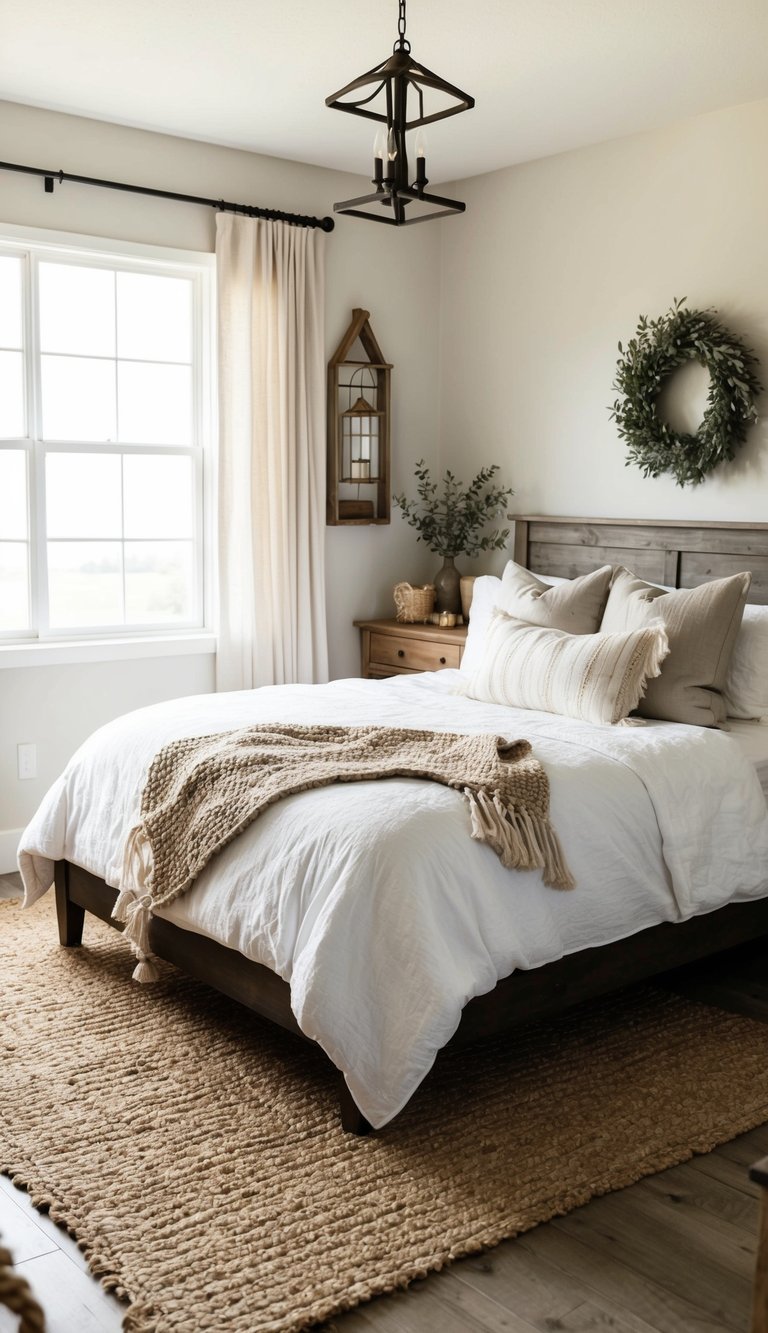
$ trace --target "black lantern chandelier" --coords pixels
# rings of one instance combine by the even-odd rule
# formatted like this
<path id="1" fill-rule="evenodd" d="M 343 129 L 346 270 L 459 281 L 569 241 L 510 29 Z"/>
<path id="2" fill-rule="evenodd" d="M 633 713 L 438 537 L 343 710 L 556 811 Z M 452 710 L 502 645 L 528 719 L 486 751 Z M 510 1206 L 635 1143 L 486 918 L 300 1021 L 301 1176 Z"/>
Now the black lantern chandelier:
<path id="1" fill-rule="evenodd" d="M 334 211 L 398 226 L 465 211 L 465 203 L 427 193 L 426 154 L 423 126 L 472 108 L 474 99 L 414 60 L 406 35 L 406 0 L 399 0 L 398 38 L 389 58 L 326 99 L 326 106 L 379 122 L 380 127 L 374 146 L 374 192 L 334 204 Z M 416 178 L 411 182 L 408 160 L 407 132 L 418 130 L 415 144 Z"/>

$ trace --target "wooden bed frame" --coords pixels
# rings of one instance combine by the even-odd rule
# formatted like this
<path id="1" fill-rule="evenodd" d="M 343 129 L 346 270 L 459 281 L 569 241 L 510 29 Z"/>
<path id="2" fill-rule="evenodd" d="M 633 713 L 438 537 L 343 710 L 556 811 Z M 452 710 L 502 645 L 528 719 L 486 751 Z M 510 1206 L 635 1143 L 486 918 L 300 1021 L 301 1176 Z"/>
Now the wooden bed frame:
<path id="1" fill-rule="evenodd" d="M 516 970 L 487 994 L 468 1002 L 450 1047 L 471 1045 L 533 1019 L 560 1011 L 574 1004 L 768 934 L 768 898 L 730 905 L 681 923 L 663 923 L 606 946 L 587 949 L 530 971 Z M 605 563 L 625 564 L 644 579 L 679 587 L 690 587 L 746 568 L 754 572 L 750 601 L 768 604 L 768 525 L 514 516 L 515 522 L 514 559 L 542 573 L 573 578 Z M 154 917 L 149 935 L 153 953 L 303 1038 L 290 1007 L 290 986 L 267 968 L 214 941 Z M 88 871 L 62 860 L 56 864 L 56 897 L 60 943 L 68 948 L 81 944 L 86 911 L 121 929 L 110 916 L 117 892 Z M 370 1130 L 341 1078 L 340 1103 L 343 1128 L 359 1134 Z"/>

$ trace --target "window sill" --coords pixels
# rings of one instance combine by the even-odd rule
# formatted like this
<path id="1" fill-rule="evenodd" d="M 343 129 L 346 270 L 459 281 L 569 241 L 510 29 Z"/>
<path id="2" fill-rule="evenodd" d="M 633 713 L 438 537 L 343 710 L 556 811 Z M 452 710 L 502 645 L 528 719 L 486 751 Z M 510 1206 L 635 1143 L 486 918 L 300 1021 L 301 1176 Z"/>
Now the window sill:
<path id="1" fill-rule="evenodd" d="M 216 653 L 216 638 L 211 632 L 199 631 L 182 635 L 165 635 L 124 638 L 112 638 L 0 644 L 0 668 L 23 668 L 33 666 L 55 666 L 96 662 L 120 661 L 134 659 L 194 655 L 208 655 Z"/>

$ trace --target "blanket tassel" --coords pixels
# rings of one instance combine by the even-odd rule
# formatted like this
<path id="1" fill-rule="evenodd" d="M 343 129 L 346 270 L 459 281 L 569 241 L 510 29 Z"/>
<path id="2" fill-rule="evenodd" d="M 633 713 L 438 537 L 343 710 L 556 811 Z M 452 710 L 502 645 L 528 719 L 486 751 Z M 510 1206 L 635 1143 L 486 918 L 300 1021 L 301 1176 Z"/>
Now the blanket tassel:
<path id="1" fill-rule="evenodd" d="M 112 912 L 113 918 L 124 923 L 124 936 L 131 945 L 137 964 L 132 974 L 135 981 L 144 984 L 152 983 L 158 980 L 159 975 L 152 959 L 149 937 L 152 900 L 149 894 L 141 891 L 148 887 L 152 866 L 150 845 L 141 825 L 137 825 L 128 836 L 125 849 L 120 890 Z"/>
<path id="2" fill-rule="evenodd" d="M 466 787 L 463 792 L 468 799 L 471 819 L 471 835 L 474 839 L 487 842 L 507 868 L 531 869 L 538 868 L 542 870 L 544 883 L 552 887 L 567 889 L 574 887 L 575 883 L 566 864 L 558 839 L 548 819 L 533 818 L 527 811 L 506 808 L 497 795 L 491 796 L 482 789 L 475 791 Z"/>

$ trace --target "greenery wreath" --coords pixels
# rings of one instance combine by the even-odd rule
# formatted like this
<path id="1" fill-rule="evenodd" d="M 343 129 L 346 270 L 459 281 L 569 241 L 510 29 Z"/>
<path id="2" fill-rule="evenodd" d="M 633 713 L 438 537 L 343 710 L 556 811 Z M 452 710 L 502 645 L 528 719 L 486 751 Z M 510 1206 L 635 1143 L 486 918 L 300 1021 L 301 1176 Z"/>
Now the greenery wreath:
<path id="1" fill-rule="evenodd" d="M 617 423 L 619 436 L 629 445 L 626 465 L 639 464 L 645 476 L 657 477 L 664 472 L 671 472 L 680 486 L 700 483 L 717 464 L 734 457 L 737 446 L 744 443 L 749 424 L 758 418 L 754 400 L 763 387 L 756 375 L 757 359 L 741 340 L 720 323 L 714 310 L 697 311 L 684 309 L 685 298 L 675 301 L 667 313 L 653 320 L 641 315 L 635 335 L 624 349 L 619 341 L 620 357 L 613 386 L 619 395 L 610 411 Z M 665 379 L 680 365 L 695 358 L 710 371 L 710 382 L 705 413 L 695 434 L 679 433 L 657 415 L 657 398 Z"/>

